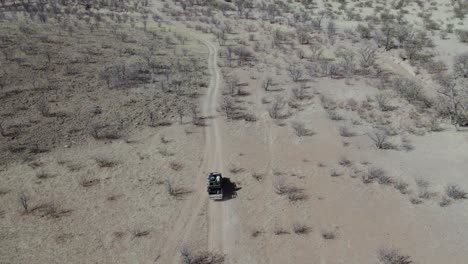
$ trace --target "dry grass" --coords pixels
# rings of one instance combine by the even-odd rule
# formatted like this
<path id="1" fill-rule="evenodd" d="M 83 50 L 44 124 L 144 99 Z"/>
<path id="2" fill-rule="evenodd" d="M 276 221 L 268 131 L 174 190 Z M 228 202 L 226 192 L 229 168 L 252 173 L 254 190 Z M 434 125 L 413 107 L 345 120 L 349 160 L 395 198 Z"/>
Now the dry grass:
<path id="1" fill-rule="evenodd" d="M 108 168 L 113 167 L 118 164 L 118 162 L 114 160 L 108 158 L 100 157 L 96 157 L 95 160 L 98 166 L 102 168 Z"/>
<path id="2" fill-rule="evenodd" d="M 378 251 L 378 260 L 383 264 L 409 264 L 413 263 L 413 262 L 410 257 L 411 256 L 401 254 L 398 249 L 388 248 L 383 248 Z"/>
<path id="3" fill-rule="evenodd" d="M 300 223 L 294 223 L 292 228 L 294 233 L 300 235 L 306 234 L 310 232 L 311 230 L 311 228 L 304 224 Z"/>

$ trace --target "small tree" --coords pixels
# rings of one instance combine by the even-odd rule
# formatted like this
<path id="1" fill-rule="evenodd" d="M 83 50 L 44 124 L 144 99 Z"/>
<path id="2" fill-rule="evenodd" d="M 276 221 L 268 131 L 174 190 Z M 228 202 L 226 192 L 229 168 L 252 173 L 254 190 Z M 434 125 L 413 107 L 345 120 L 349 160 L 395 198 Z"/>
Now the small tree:
<path id="1" fill-rule="evenodd" d="M 466 112 L 468 105 L 468 85 L 458 84 L 457 79 L 455 75 L 450 75 L 444 74 L 438 76 L 437 80 L 440 85 L 440 89 L 437 91 L 440 95 L 441 102 L 443 106 L 447 109 L 447 112 L 450 117 L 452 124 L 454 124 L 456 128 L 464 122 L 466 117 Z"/>
<path id="2" fill-rule="evenodd" d="M 374 143 L 377 148 L 380 149 L 384 149 L 388 148 L 389 143 L 388 140 L 388 134 L 387 132 L 382 130 L 378 130 L 371 134 L 369 134 L 369 136 Z"/>
<path id="3" fill-rule="evenodd" d="M 223 101 L 220 106 L 221 110 L 226 114 L 226 118 L 229 119 L 231 119 L 235 110 L 235 103 L 232 97 L 228 96 L 224 96 Z"/>
<path id="4" fill-rule="evenodd" d="M 302 68 L 298 66 L 290 65 L 287 70 L 288 70 L 288 74 L 292 79 L 294 82 L 298 82 L 302 77 L 303 76 L 303 72 Z"/>
<path id="5" fill-rule="evenodd" d="M 375 63 L 376 53 L 377 49 L 369 45 L 359 50 L 360 62 L 361 67 L 365 68 L 366 69 L 374 65 Z"/>
<path id="6" fill-rule="evenodd" d="M 281 112 L 284 107 L 285 104 L 283 98 L 281 97 L 276 97 L 275 101 L 274 101 L 269 109 L 269 114 L 271 118 L 276 119 L 280 118 L 280 116 Z"/>
<path id="7" fill-rule="evenodd" d="M 183 104 L 179 105 L 178 105 L 176 110 L 179 117 L 179 123 L 182 124 L 183 122 L 183 118 L 185 114 L 186 110 L 185 105 L 181 105 Z"/>
<path id="8" fill-rule="evenodd" d="M 19 196 L 19 200 L 26 214 L 27 213 L 29 212 L 29 203 L 30 197 L 24 193 L 21 193 Z"/>
<path id="9" fill-rule="evenodd" d="M 331 19 L 328 23 L 327 27 L 327 31 L 329 38 L 330 38 L 336 34 L 336 23 L 332 20 Z"/>
<path id="10" fill-rule="evenodd" d="M 239 92 L 238 87 L 239 79 L 238 77 L 233 75 L 230 75 L 226 77 L 225 80 L 227 87 L 229 90 L 232 96 Z"/>
<path id="11" fill-rule="evenodd" d="M 270 77 L 268 77 L 263 81 L 262 86 L 265 91 L 269 91 L 269 89 L 273 84 L 273 79 Z"/>
<path id="12" fill-rule="evenodd" d="M 466 52 L 455 57 L 454 66 L 454 73 L 456 77 L 461 78 L 468 78 L 468 52 Z"/>

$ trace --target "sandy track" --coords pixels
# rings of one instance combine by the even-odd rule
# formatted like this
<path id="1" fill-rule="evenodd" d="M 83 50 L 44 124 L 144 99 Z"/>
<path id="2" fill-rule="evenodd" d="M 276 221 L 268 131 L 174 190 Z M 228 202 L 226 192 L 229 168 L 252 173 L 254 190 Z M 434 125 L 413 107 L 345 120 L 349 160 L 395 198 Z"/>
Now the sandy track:
<path id="1" fill-rule="evenodd" d="M 221 88 L 220 84 L 221 76 L 217 64 L 217 49 L 215 45 L 209 41 L 199 36 L 195 37 L 208 48 L 209 53 L 208 58 L 208 66 L 211 77 L 209 88 L 202 104 L 202 111 L 207 121 L 204 131 L 205 137 L 204 156 L 199 170 L 197 173 L 193 187 L 194 192 L 192 197 L 187 199 L 171 233 L 171 235 L 162 251 L 163 258 L 161 259 L 161 263 L 178 263 L 180 259 L 180 250 L 185 244 L 190 242 L 190 236 L 195 225 L 198 217 L 208 201 L 208 243 L 207 248 L 210 252 L 217 253 L 227 253 L 223 247 L 223 242 L 230 236 L 223 233 L 223 217 L 225 210 L 224 202 L 217 202 L 209 201 L 206 192 L 206 176 L 207 172 L 214 171 L 223 172 L 223 166 L 220 124 L 223 120 L 217 117 L 218 100 Z"/>

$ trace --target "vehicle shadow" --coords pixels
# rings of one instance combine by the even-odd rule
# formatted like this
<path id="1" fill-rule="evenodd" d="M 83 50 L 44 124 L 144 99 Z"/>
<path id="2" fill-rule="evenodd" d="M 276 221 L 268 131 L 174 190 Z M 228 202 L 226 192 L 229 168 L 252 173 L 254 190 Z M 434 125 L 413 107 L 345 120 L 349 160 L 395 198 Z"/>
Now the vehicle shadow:
<path id="1" fill-rule="evenodd" d="M 223 180 L 223 201 L 225 200 L 229 200 L 237 197 L 237 191 L 241 189 L 240 187 L 237 187 L 236 183 L 231 181 L 230 179 L 231 178 L 223 177 L 222 182 Z"/>

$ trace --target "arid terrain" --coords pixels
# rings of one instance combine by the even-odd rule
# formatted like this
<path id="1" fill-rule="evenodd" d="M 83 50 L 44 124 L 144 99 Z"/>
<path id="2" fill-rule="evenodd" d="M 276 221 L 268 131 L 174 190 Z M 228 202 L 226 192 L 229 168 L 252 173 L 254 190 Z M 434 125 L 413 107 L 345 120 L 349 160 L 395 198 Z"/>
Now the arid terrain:
<path id="1" fill-rule="evenodd" d="M 3 0 L 0 6 L 0 263 L 184 263 L 188 264 L 307 263 L 380 263 L 384 264 L 437 263 L 467 264 L 468 258 L 468 0 L 423 1 L 419 0 L 278 0 L 137 0 L 105 1 L 81 0 L 21 1 Z M 208 172 L 218 171 L 233 184 L 221 201 L 209 200 L 206 190 Z"/>

